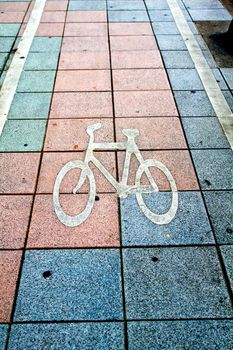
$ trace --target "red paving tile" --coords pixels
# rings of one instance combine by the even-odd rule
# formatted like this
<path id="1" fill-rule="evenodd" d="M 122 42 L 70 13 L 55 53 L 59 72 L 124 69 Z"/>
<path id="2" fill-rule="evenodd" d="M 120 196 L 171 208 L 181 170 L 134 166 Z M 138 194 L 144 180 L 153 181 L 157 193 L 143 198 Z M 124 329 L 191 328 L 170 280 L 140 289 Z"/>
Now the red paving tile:
<path id="1" fill-rule="evenodd" d="M 21 258 L 22 253 L 19 251 L 0 251 L 0 296 L 1 294 L 0 303 L 0 322 L 9 322 L 11 314 L 14 298 L 19 269 Z"/>
<path id="2" fill-rule="evenodd" d="M 67 8 L 68 0 L 61 0 L 57 1 L 51 0 L 52 1 L 47 1 L 45 5 L 45 11 L 65 11 Z"/>
<path id="3" fill-rule="evenodd" d="M 6 194 L 11 193 L 33 193 L 35 189 L 36 178 L 39 164 L 40 154 L 32 153 L 0 153 L 0 166 L 1 170 L 0 185 L 0 193 Z"/>
<path id="4" fill-rule="evenodd" d="M 111 54 L 112 64 L 112 68 L 115 69 L 138 68 L 163 68 L 163 65 L 160 53 L 158 50 L 149 50 L 147 51 L 113 51 Z"/>
<path id="5" fill-rule="evenodd" d="M 25 13 L 23 12 L 0 12 L 0 23 L 21 23 L 23 20 Z M 1 8 L 1 4 L 0 6 Z"/>
<path id="6" fill-rule="evenodd" d="M 127 139 L 122 133 L 122 129 L 129 128 L 135 128 L 139 130 L 140 134 L 135 140 L 137 144 L 140 149 L 182 149 L 187 148 L 186 142 L 184 136 L 179 118 L 175 117 L 171 117 L 163 118 L 158 117 L 156 118 L 120 118 L 116 119 L 116 137 L 118 142 L 123 141 Z"/>
<path id="7" fill-rule="evenodd" d="M 107 18 L 106 13 L 105 11 L 68 11 L 67 14 L 66 22 L 93 22 L 91 23 L 100 22 L 107 22 Z"/>
<path id="8" fill-rule="evenodd" d="M 163 163 L 168 169 L 171 173 L 176 183 L 178 191 L 195 190 L 199 190 L 199 188 L 195 173 L 190 156 L 188 151 L 184 150 L 173 150 L 171 151 L 143 151 L 141 152 L 144 159 L 154 159 L 159 161 Z M 169 184 L 165 176 L 158 170 L 154 168 L 150 168 L 152 174 L 158 186 L 160 191 L 169 191 L 170 189 Z M 135 175 L 139 165 L 136 159 L 132 158 L 130 169 L 129 178 L 129 184 L 135 183 Z M 118 162 L 119 176 L 121 180 L 124 157 L 124 152 L 118 152 Z M 144 178 L 142 183 L 147 184 L 147 180 Z"/>
<path id="9" fill-rule="evenodd" d="M 119 246 L 118 206 L 116 194 L 98 194 L 100 200 L 95 202 L 94 207 L 91 214 L 87 220 L 79 226 L 73 228 L 64 226 L 57 218 L 52 204 L 52 196 L 48 195 L 44 195 L 36 196 L 33 212 L 28 241 L 28 248 L 51 247 L 49 248 L 68 247 L 88 247 Z M 87 201 L 87 195 L 80 195 L 62 195 L 61 198 L 63 208 L 66 209 L 68 214 L 73 215 L 77 215 L 84 207 Z M 47 218 L 46 222 L 44 219 L 45 215 Z"/>
<path id="10" fill-rule="evenodd" d="M 36 33 L 36 36 L 47 36 L 45 37 L 52 36 L 62 36 L 64 25 L 64 23 L 40 23 Z M 21 27 L 19 34 L 21 36 L 23 35 L 24 31 L 26 28 L 26 23 L 24 23 Z"/>
<path id="11" fill-rule="evenodd" d="M 131 35 L 135 36 L 140 35 L 151 35 L 152 37 L 153 33 L 151 27 L 152 26 L 148 23 L 109 23 L 109 32 L 111 36 L 116 35 L 120 36 L 123 35 L 129 36 Z"/>
<path id="12" fill-rule="evenodd" d="M 44 148 L 45 151 L 75 151 L 86 150 L 89 139 L 89 135 L 87 135 L 86 130 L 87 126 L 96 123 L 100 122 L 102 124 L 102 128 L 96 131 L 95 132 L 95 142 L 114 142 L 113 127 L 113 119 L 60 119 L 54 120 L 54 119 L 49 121 L 47 131 L 45 143 Z"/>
<path id="13" fill-rule="evenodd" d="M 90 52 L 62 52 L 60 57 L 59 68 L 59 69 L 63 70 L 78 69 L 109 69 L 110 67 L 110 61 L 108 52 L 92 52 L 88 51 Z"/>
<path id="14" fill-rule="evenodd" d="M 55 87 L 55 91 L 65 92 L 68 91 L 110 91 L 111 89 L 110 70 L 82 70 L 78 71 L 72 70 L 74 71 L 58 71 L 56 79 Z"/>
<path id="15" fill-rule="evenodd" d="M 53 23 L 60 22 L 64 22 L 65 20 L 66 12 L 64 11 L 52 11 L 54 12 L 47 11 L 49 12 L 44 12 L 42 15 L 41 20 L 42 24 L 44 22 L 48 23 L 49 22 Z"/>
<path id="16" fill-rule="evenodd" d="M 72 160 L 84 160 L 85 152 L 66 152 L 60 153 L 56 152 L 54 153 L 44 153 L 42 163 L 37 191 L 39 193 L 52 193 L 53 191 L 54 183 L 58 173 L 64 165 L 68 162 Z M 115 177 L 116 168 L 115 163 L 115 152 L 95 152 L 96 158 L 101 161 L 101 162 L 111 174 Z M 80 173 L 79 169 L 74 169 L 68 173 L 66 177 L 62 183 L 61 190 L 62 193 L 71 193 L 77 184 L 80 176 Z M 95 176 L 96 181 L 97 191 L 106 193 L 111 192 L 115 192 L 114 188 L 109 183 L 96 167 L 90 164 L 91 169 L 92 169 Z M 83 194 L 88 192 L 88 183 L 86 182 L 80 190 Z"/>
<path id="17" fill-rule="evenodd" d="M 108 41 L 105 37 L 98 37 L 98 41 L 95 37 L 64 37 L 62 45 L 62 50 L 60 51 L 65 52 L 86 51 L 107 51 L 109 50 Z"/>
<path id="18" fill-rule="evenodd" d="M 107 92 L 96 92 L 94 93 L 54 93 L 53 96 L 51 109 L 50 114 L 50 118 L 112 118 L 112 100 L 111 93 Z"/>
<path id="19" fill-rule="evenodd" d="M 29 3 L 27 2 L 1 2 L 0 7 L 0 11 L 3 12 L 25 12 L 29 6 Z"/>
<path id="20" fill-rule="evenodd" d="M 115 91 L 118 90 L 162 90 L 166 89 L 167 90 L 170 88 L 166 73 L 164 69 L 132 69 L 128 70 L 113 70 L 113 88 Z"/>
<path id="21" fill-rule="evenodd" d="M 105 36 L 107 41 L 107 24 L 105 23 L 66 23 L 65 28 L 64 36 L 82 36 L 80 37 L 93 36 L 95 37 L 100 36 Z"/>
<path id="22" fill-rule="evenodd" d="M 129 51 L 136 50 L 155 50 L 157 49 L 157 45 L 153 36 L 111 36 L 110 39 L 111 50 L 113 51 L 120 50 L 125 50 L 123 51 L 131 50 Z"/>
<path id="23" fill-rule="evenodd" d="M 164 116 L 177 116 L 178 114 L 173 97 L 171 91 L 136 91 L 118 92 L 114 92 L 114 98 L 116 117 L 131 117 Z"/>
<path id="24" fill-rule="evenodd" d="M 14 196 L 12 195 L 8 196 L 2 195 L 0 198 L 0 230 L 1 234 L 0 243 L 0 249 L 19 249 L 24 247 L 25 238 L 27 231 L 32 201 L 32 196 Z"/>

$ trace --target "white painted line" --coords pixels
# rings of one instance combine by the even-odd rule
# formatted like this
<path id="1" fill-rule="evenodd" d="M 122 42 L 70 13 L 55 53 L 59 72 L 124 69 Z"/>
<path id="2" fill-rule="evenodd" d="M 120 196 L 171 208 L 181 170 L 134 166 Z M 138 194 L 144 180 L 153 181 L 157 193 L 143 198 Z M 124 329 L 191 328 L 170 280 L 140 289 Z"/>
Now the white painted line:
<path id="1" fill-rule="evenodd" d="M 17 49 L 14 55 L 11 63 L 4 79 L 2 87 L 0 91 L 0 136 L 3 129 L 14 97 L 18 84 L 23 68 L 31 46 L 33 40 L 40 22 L 46 0 L 35 0 L 35 4 L 24 32 Z"/>
<path id="2" fill-rule="evenodd" d="M 190 28 L 182 11 L 176 0 L 167 0 L 167 2 L 173 15 L 175 21 L 180 33 L 183 38 L 196 69 L 202 82 L 209 99 L 218 118 L 221 125 L 230 144 L 233 150 L 233 114 L 219 86 L 211 69 L 208 64 L 196 39 Z"/>

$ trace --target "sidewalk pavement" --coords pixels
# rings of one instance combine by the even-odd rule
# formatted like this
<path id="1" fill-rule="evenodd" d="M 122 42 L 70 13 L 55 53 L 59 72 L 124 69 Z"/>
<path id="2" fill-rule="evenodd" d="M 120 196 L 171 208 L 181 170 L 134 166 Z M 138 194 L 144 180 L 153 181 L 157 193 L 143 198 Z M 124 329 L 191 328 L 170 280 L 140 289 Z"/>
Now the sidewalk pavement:
<path id="1" fill-rule="evenodd" d="M 233 314 L 232 309 L 233 261 L 233 157 L 231 149 L 170 10 L 166 0 L 47 0 L 38 30 L 31 46 L 0 141 L 0 205 L 1 209 L 0 232 L 0 350 L 91 349 L 127 349 L 131 350 L 152 349 L 233 349 Z M 119 199 L 114 188 L 98 169 L 91 165 L 96 180 L 97 192 L 93 210 L 85 222 L 75 228 L 64 225 L 55 214 L 53 203 L 53 188 L 58 173 L 67 162 L 78 159 L 83 161 L 89 140 L 86 127 L 99 122 L 103 127 L 95 132 L 95 142 L 107 143 L 127 141 L 122 129 L 139 129 L 140 135 L 135 139 L 144 159 L 154 159 L 164 164 L 174 178 L 178 191 L 178 209 L 174 218 L 164 226 L 156 224 L 143 214 L 135 193 Z M 231 20 L 230 16 L 218 0 L 179 0 L 179 4 L 229 105 L 233 110 L 233 68 L 218 67 L 192 21 Z M 0 1 L 0 54 L 1 84 L 29 19 L 34 2 L 17 1 Z M 80 174 L 74 169 L 68 173 L 61 186 L 61 199 L 64 210 L 70 215 L 76 215 L 86 207 L 89 189 L 86 182 L 77 195 L 71 193 L 77 184 Z M 143 194 L 146 205 L 150 210 L 161 215 L 170 209 L 172 194 L 167 179 L 162 171 L 153 168 L 153 175 L 161 193 Z M 117 180 L 121 180 L 125 151 L 109 149 L 95 152 L 95 156 Z M 134 185 L 138 162 L 134 157 L 130 166 L 129 183 Z"/>

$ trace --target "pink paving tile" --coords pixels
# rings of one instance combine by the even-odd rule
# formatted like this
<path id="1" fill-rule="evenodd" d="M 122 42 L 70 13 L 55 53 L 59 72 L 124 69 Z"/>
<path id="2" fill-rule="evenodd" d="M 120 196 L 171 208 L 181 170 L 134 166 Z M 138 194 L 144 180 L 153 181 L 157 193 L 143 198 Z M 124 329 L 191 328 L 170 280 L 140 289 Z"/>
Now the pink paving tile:
<path id="1" fill-rule="evenodd" d="M 0 153 L 0 166 L 1 170 L 0 185 L 0 193 L 6 194 L 11 193 L 15 194 L 20 193 L 33 193 L 35 189 L 35 185 L 36 181 L 38 168 L 39 164 L 40 154 L 34 153 Z"/>
<path id="2" fill-rule="evenodd" d="M 40 23 L 36 33 L 36 36 L 62 36 L 64 27 L 64 23 Z M 21 27 L 19 34 L 21 36 L 22 36 L 26 27 L 26 23 L 24 23 Z"/>
<path id="3" fill-rule="evenodd" d="M 163 68 L 163 65 L 160 53 L 158 50 L 150 50 L 146 51 L 115 51 L 111 52 L 112 66 L 113 69 L 137 68 Z"/>
<path id="4" fill-rule="evenodd" d="M 157 48 L 157 44 L 156 44 L 154 36 L 111 36 L 110 38 L 111 50 L 114 51 L 122 50 L 126 51 L 131 50 L 129 51 L 136 50 L 156 50 Z"/>
<path id="5" fill-rule="evenodd" d="M 2 195 L 0 198 L 0 230 L 1 234 L 0 243 L 0 249 L 18 249 L 23 248 L 27 231 L 30 213 L 32 201 L 32 196 L 26 196 L 12 195 L 8 196 Z"/>
<path id="6" fill-rule="evenodd" d="M 49 120 L 46 137 L 44 148 L 45 151 L 79 151 L 86 150 L 89 140 L 89 136 L 86 131 L 86 129 L 89 125 L 97 123 L 101 123 L 102 125 L 101 129 L 95 131 L 95 142 L 114 142 L 113 127 L 113 119 L 61 119 L 53 120 Z"/>
<path id="7" fill-rule="evenodd" d="M 23 20 L 25 13 L 23 12 L 0 12 L 0 23 L 21 23 Z M 1 4 L 0 6 L 1 8 Z"/>
<path id="8" fill-rule="evenodd" d="M 18 251 L 0 251 L 0 296 L 1 294 L 0 303 L 0 321 L 5 323 L 10 321 L 11 312 L 14 300 L 16 285 L 18 277 L 19 268 L 22 254 L 22 252 Z"/>
<path id="9" fill-rule="evenodd" d="M 25 12 L 29 6 L 29 3 L 27 2 L 1 2 L 0 7 L 0 11 L 3 12 Z"/>
<path id="10" fill-rule="evenodd" d="M 76 69 L 109 69 L 110 67 L 110 63 L 109 54 L 106 50 L 106 52 L 93 52 L 87 51 L 89 52 L 62 52 L 60 57 L 59 68 L 59 69 L 64 70 L 69 69 L 67 70 Z"/>
<path id="11" fill-rule="evenodd" d="M 107 22 L 107 18 L 106 13 L 105 11 L 68 11 L 67 14 L 66 22 L 89 22 L 93 23 L 98 22 Z"/>
<path id="12" fill-rule="evenodd" d="M 64 37 L 62 45 L 62 51 L 66 52 L 85 51 L 107 51 L 108 53 L 109 49 L 108 42 L 105 37 L 98 37 L 98 41 L 95 37 Z"/>
<path id="13" fill-rule="evenodd" d="M 64 11 L 47 11 L 49 12 L 44 12 L 41 19 L 41 23 L 45 22 L 49 23 L 64 22 L 65 20 L 66 12 Z"/>
<path id="14" fill-rule="evenodd" d="M 111 93 L 107 92 L 99 92 L 91 93 L 54 93 L 53 96 L 51 109 L 50 114 L 50 118 L 111 118 L 113 114 L 112 113 L 112 98 Z"/>
<path id="15" fill-rule="evenodd" d="M 89 37 L 93 36 L 96 37 L 101 36 L 105 36 L 107 42 L 107 24 L 105 23 L 66 23 L 65 28 L 64 36 L 69 36 L 80 37 L 78 36 L 84 37 L 89 36 Z"/>
<path id="16" fill-rule="evenodd" d="M 52 193 L 53 191 L 54 183 L 58 173 L 64 165 L 68 162 L 72 160 L 83 160 L 86 152 L 58 152 L 52 153 L 44 153 L 42 163 L 37 191 L 39 193 Z M 115 152 L 95 152 L 96 157 L 114 177 L 116 177 Z M 80 169 L 74 169 L 68 173 L 62 183 L 61 189 L 61 193 L 71 193 L 77 184 L 80 176 Z M 114 188 L 110 184 L 94 165 L 90 164 L 90 167 L 93 171 L 96 181 L 97 191 L 106 193 L 109 192 L 115 192 Z M 87 180 L 80 190 L 81 193 L 87 193 L 89 189 Z"/>
<path id="17" fill-rule="evenodd" d="M 56 79 L 55 87 L 55 91 L 59 91 L 63 92 L 70 91 L 110 91 L 111 89 L 110 70 L 74 70 L 72 71 L 58 71 Z"/>
<path id="18" fill-rule="evenodd" d="M 152 26 L 148 23 L 109 23 L 109 32 L 111 36 L 116 35 L 120 36 L 122 35 L 127 36 L 134 35 L 132 36 L 143 35 L 148 35 L 152 36 L 153 34 L 151 27 Z"/>
<path id="19" fill-rule="evenodd" d="M 161 117 L 155 118 L 120 118 L 116 119 L 116 137 L 118 142 L 126 140 L 126 136 L 122 135 L 122 130 L 127 128 L 131 129 L 135 128 L 139 130 L 140 134 L 136 139 L 136 143 L 140 149 L 148 150 L 153 149 L 183 149 L 187 147 L 181 125 L 179 118 L 175 117 L 169 117 L 165 118 Z"/>
<path id="20" fill-rule="evenodd" d="M 166 73 L 164 69 L 132 69 L 128 70 L 113 70 L 113 87 L 115 91 L 120 90 L 145 90 L 143 91 L 150 90 L 167 90 L 170 88 Z"/>
<path id="21" fill-rule="evenodd" d="M 67 0 L 63 1 L 64 0 L 56 1 L 50 0 L 52 1 L 47 1 L 45 5 L 45 11 L 65 11 L 67 10 L 67 6 L 68 2 Z"/>
<path id="22" fill-rule="evenodd" d="M 173 97 L 171 91 L 165 90 L 160 91 L 140 91 L 114 92 L 114 98 L 116 117 L 144 117 L 151 116 L 155 117 L 160 116 L 178 116 L 178 114 Z"/>
<path id="23" fill-rule="evenodd" d="M 112 246 L 117 247 L 119 246 L 119 232 L 117 199 L 115 194 L 98 194 L 99 200 L 95 202 L 93 209 L 88 219 L 78 227 L 66 227 L 57 218 L 53 208 L 51 195 L 44 195 L 36 196 L 33 212 L 28 242 L 28 248 L 33 248 L 48 247 L 53 248 L 64 247 L 108 247 Z M 74 216 L 84 209 L 89 195 L 75 194 L 77 195 L 61 195 L 62 206 L 67 213 Z"/>
<path id="24" fill-rule="evenodd" d="M 154 159 L 163 163 L 171 173 L 176 183 L 178 191 L 195 190 L 199 190 L 197 179 L 195 173 L 190 156 L 188 151 L 184 150 L 173 150 L 171 151 L 143 151 L 142 153 L 143 159 Z M 160 191 L 169 191 L 170 189 L 169 183 L 166 177 L 160 171 L 155 168 L 150 167 L 151 172 L 158 186 Z M 136 159 L 132 158 L 131 162 L 129 180 L 129 184 L 133 184 L 135 181 L 135 175 L 139 165 Z M 124 156 L 124 152 L 118 152 L 118 166 L 120 178 L 121 178 Z M 147 185 L 147 179 L 143 177 L 142 183 Z"/>

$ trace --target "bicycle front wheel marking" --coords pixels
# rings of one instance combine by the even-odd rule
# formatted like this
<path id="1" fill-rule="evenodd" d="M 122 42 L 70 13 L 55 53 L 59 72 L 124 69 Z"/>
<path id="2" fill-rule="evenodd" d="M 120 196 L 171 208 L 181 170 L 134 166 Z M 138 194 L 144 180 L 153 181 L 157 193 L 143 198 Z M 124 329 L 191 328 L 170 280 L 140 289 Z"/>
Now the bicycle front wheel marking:
<path id="1" fill-rule="evenodd" d="M 78 226 L 84 222 L 87 219 L 91 212 L 95 202 L 95 198 L 96 188 L 95 179 L 93 174 L 89 167 L 83 162 L 78 160 L 73 160 L 64 165 L 58 174 L 54 184 L 53 197 L 53 203 L 56 214 L 58 218 L 65 226 L 72 227 Z M 80 169 L 86 173 L 86 177 L 88 178 L 90 186 L 90 190 L 89 197 L 87 204 L 85 208 L 82 212 L 75 216 L 71 216 L 65 213 L 60 203 L 60 187 L 63 180 L 67 173 L 74 169 Z M 77 196 L 77 194 L 73 194 L 73 196 Z"/>

